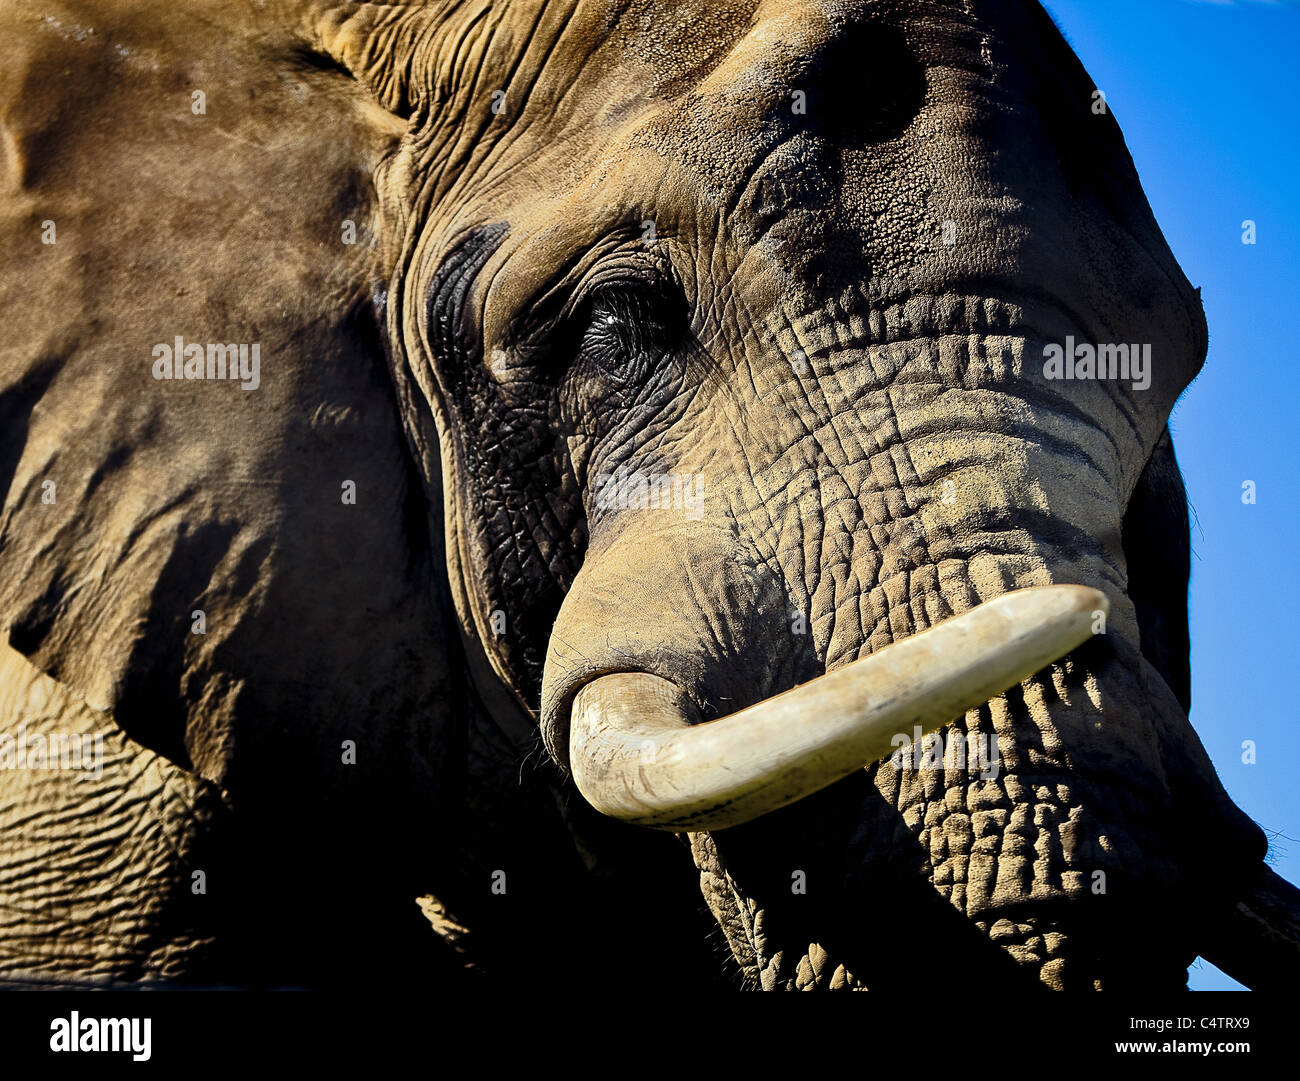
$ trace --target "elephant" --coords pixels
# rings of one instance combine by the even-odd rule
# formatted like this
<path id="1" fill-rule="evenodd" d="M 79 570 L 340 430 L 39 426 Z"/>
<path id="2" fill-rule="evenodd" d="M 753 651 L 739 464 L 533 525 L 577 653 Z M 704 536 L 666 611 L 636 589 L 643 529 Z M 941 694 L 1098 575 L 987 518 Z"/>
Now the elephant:
<path id="1" fill-rule="evenodd" d="M 1157 226 L 1114 116 L 1038 0 L 263 0 L 255 4 L 16 0 L 2 8 L 5 338 L 0 376 L 0 703 L 0 979 L 17 986 L 588 987 L 916 990 L 976 965 L 989 988 L 1181 990 L 1198 954 L 1255 988 L 1281 986 L 1300 969 L 1300 896 L 1265 865 L 1266 836 L 1227 796 L 1189 720 L 1188 509 L 1167 419 L 1207 355 L 1203 308 Z"/>

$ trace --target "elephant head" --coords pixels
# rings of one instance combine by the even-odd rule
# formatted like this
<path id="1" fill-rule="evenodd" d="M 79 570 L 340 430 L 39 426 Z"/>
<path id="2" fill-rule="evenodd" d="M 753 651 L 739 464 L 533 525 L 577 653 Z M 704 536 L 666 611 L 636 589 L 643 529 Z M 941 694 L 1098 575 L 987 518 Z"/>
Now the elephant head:
<path id="1" fill-rule="evenodd" d="M 1035 0 L 807 0 L 272 4 L 246 14 L 218 46 L 167 13 L 146 29 L 125 15 L 89 54 L 112 85 L 68 136 L 65 98 L 11 126 L 16 187 L 63 203 L 12 203 L 25 227 L 67 213 L 31 304 L 26 276 L 10 273 L 10 309 L 26 311 L 7 370 L 3 610 L 13 646 L 151 746 L 254 809 L 296 807 L 332 780 L 337 742 L 364 730 L 381 765 L 347 795 L 348 815 L 383 795 L 393 763 L 415 748 L 400 810 L 473 831 L 462 810 L 491 804 L 505 834 L 532 829 L 482 794 L 488 776 L 542 768 L 586 867 L 625 869 L 632 852 L 684 866 L 688 855 L 640 823 L 685 834 L 704 900 L 746 982 L 763 988 L 932 986 L 935 973 L 978 962 L 995 986 L 1181 986 L 1191 959 L 1212 951 L 1266 983 L 1265 940 L 1295 951 L 1287 888 L 1263 875 L 1264 835 L 1228 800 L 1187 718 L 1187 505 L 1165 422 L 1206 355 L 1202 308 L 1158 230 L 1109 107 Z M 859 673 L 894 732 L 875 761 L 850 761 L 806 732 L 844 719 L 836 673 Z M 1043 654 L 1022 672 L 943 682 L 986 661 L 980 612 L 994 612 Z M 1047 586 L 1090 631 L 1050 648 L 1012 591 Z M 261 343 L 259 375 L 214 382 L 209 348 L 190 372 L 186 342 Z M 500 929 L 470 886 L 449 884 L 463 921 Z M 45 87 L 51 36 L 25 54 L 20 76 Z M 772 781 L 795 750 L 818 767 L 798 784 Z M 102 169 L 113 203 L 86 194 L 87 161 Z M 953 723 L 912 747 L 912 720 Z M 41 510 L 41 483 L 58 474 L 65 497 Z M 312 733 L 284 788 L 283 763 L 303 731 Z M 456 843 L 433 839 L 430 858 L 454 865 Z M 581 803 L 580 792 L 629 823 L 606 822 Z M 206 637 L 187 636 L 192 608 L 205 610 Z"/>

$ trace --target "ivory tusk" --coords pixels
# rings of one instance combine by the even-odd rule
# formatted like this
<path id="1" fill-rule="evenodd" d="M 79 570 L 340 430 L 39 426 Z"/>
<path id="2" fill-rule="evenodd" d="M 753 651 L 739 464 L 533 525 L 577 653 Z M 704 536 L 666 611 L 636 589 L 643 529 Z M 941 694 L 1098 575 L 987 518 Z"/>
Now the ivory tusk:
<path id="1" fill-rule="evenodd" d="M 674 683 L 645 672 L 614 673 L 595 679 L 580 690 L 573 702 L 569 740 L 571 772 L 582 795 L 600 812 L 628 822 L 671 830 L 710 830 L 739 825 L 805 797 L 892 753 L 896 733 L 931 732 L 1030 676 L 1092 637 L 1095 614 L 1108 612 L 1108 602 L 1100 590 L 1074 585 L 1055 585 L 1012 591 L 800 686 L 721 719 L 700 723 L 694 706 Z"/>

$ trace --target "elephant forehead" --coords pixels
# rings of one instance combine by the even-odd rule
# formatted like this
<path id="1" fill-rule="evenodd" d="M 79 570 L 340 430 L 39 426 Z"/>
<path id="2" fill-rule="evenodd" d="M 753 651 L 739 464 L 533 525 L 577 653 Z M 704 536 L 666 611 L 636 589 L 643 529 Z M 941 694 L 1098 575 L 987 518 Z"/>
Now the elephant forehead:
<path id="1" fill-rule="evenodd" d="M 509 223 L 510 236 L 483 275 L 491 281 L 508 260 L 514 280 L 494 286 L 511 294 L 502 309 L 516 311 L 543 278 L 577 263 L 605 235 L 652 225 L 658 236 L 678 236 L 700 253 L 712 251 L 711 279 L 725 290 L 743 259 L 755 273 L 745 275 L 749 307 L 760 310 L 782 289 L 826 270 L 856 281 L 881 268 L 899 273 L 929 241 L 934 222 L 922 205 L 929 189 L 944 181 L 935 155 L 972 159 L 971 148 L 951 140 L 926 155 L 933 131 L 906 132 L 925 104 L 927 69 L 900 19 L 864 18 L 871 5 L 784 2 L 741 5 L 579 3 L 559 18 L 516 5 L 484 11 L 470 4 L 426 34 L 407 25 L 397 39 L 387 14 L 381 30 L 352 28 L 321 39 L 352 64 L 379 64 L 376 88 L 393 103 L 415 91 L 392 91 L 392 70 L 426 88 L 399 166 L 386 170 L 381 181 L 397 203 L 417 208 L 405 222 L 421 274 L 431 274 L 463 232 L 490 221 Z M 1002 193 L 967 167 L 947 183 L 993 198 Z M 1006 208 L 987 200 L 982 210 L 1005 214 Z M 847 161 L 856 152 L 873 165 Z"/>
<path id="2" fill-rule="evenodd" d="M 308 36 L 360 78 L 387 108 L 412 121 L 407 166 L 393 174 L 393 182 L 435 206 L 455 191 L 457 206 L 478 202 L 487 188 L 501 201 L 546 195 L 640 149 L 649 149 L 692 172 L 706 199 L 723 205 L 766 154 L 795 128 L 807 128 L 810 93 L 821 117 L 879 117 L 869 98 L 897 75 L 900 55 L 911 65 L 908 94 L 916 95 L 918 67 L 902 35 L 879 20 L 862 20 L 868 4 L 778 3 L 586 2 L 572 4 L 332 5 L 309 19 Z M 845 131 L 839 122 L 823 133 L 830 139 L 882 137 L 895 131 Z M 860 79 L 863 61 L 879 78 L 871 84 Z M 864 108 L 846 99 L 865 95 Z"/>
<path id="3" fill-rule="evenodd" d="M 606 75 L 621 79 L 638 93 L 664 98 L 694 86 L 752 26 L 760 5 L 754 0 L 585 0 L 561 4 L 480 0 L 371 4 L 328 2 L 308 5 L 302 25 L 310 38 L 373 87 L 392 111 L 408 113 L 424 104 L 467 105 L 484 91 L 526 88 L 533 101 L 554 106 L 562 95 L 569 108 Z"/>

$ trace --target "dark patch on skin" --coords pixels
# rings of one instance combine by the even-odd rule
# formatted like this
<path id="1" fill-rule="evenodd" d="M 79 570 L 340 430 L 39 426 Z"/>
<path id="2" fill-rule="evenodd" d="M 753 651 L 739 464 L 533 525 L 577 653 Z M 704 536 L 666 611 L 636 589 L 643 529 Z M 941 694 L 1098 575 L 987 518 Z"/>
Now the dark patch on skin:
<path id="1" fill-rule="evenodd" d="M 845 148 L 859 147 L 898 138 L 918 114 L 926 96 L 926 71 L 900 30 L 886 23 L 868 20 L 853 28 L 852 32 L 838 35 L 817 54 L 797 87 L 807 94 L 807 121 L 835 146 Z"/>
<path id="2" fill-rule="evenodd" d="M 0 393 L 0 501 L 7 502 L 14 474 L 18 467 L 27 438 L 32 413 L 54 380 L 60 368 L 61 358 L 50 356 L 31 365 L 14 385 Z"/>
<path id="3" fill-rule="evenodd" d="M 355 78 L 354 74 L 340 59 L 312 47 L 304 41 L 290 51 L 292 56 L 303 67 L 324 72 L 339 74 L 350 80 Z"/>
<path id="4" fill-rule="evenodd" d="M 454 363 L 461 372 L 482 359 L 482 344 L 467 318 L 467 298 L 479 272 L 504 239 L 510 227 L 505 222 L 471 228 L 456 242 L 435 273 L 430 288 L 428 301 L 430 341 L 438 361 Z"/>
<path id="5" fill-rule="evenodd" d="M 509 225 L 499 223 L 473 228 L 458 240 L 433 277 L 428 296 L 428 336 L 449 397 L 461 463 L 459 505 L 468 517 L 474 565 L 468 569 L 479 587 L 477 601 L 505 614 L 507 631 L 484 645 L 499 655 L 516 689 L 536 706 L 547 643 L 560 604 L 581 563 L 586 539 L 581 497 L 563 458 L 561 439 L 554 426 L 547 390 L 527 368 L 509 373 L 507 386 L 492 378 L 483 362 L 483 342 L 469 302 L 478 274 L 505 237 Z"/>

